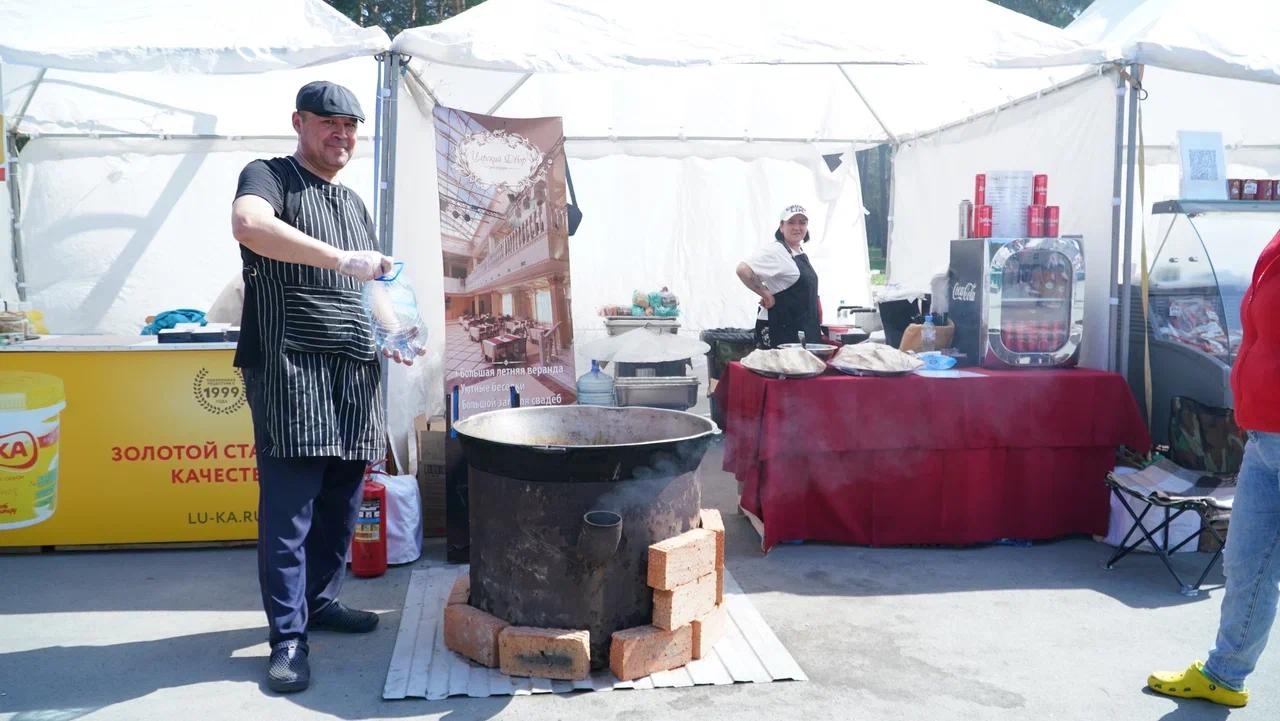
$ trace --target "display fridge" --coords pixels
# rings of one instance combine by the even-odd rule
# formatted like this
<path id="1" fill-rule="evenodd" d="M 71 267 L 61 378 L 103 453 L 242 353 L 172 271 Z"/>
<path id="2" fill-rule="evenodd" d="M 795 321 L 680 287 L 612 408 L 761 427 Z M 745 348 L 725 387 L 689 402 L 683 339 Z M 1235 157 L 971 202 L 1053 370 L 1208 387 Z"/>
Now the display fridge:
<path id="1" fill-rule="evenodd" d="M 1149 412 L 1153 442 L 1167 444 L 1174 397 L 1187 398 L 1210 408 L 1229 409 L 1234 407 L 1229 378 L 1242 333 L 1239 310 L 1259 254 L 1280 227 L 1280 201 L 1212 201 L 1172 200 L 1155 203 L 1152 212 L 1156 240 L 1147 270 L 1148 310 L 1144 319 L 1141 274 L 1132 278 L 1128 380 L 1141 407 Z M 1151 388 L 1148 401 L 1147 377 Z"/>
<path id="2" fill-rule="evenodd" d="M 1079 236 L 1021 238 L 973 238 L 952 241 L 948 282 L 950 320 L 955 324 L 955 344 L 963 364 L 997 368 L 1037 368 L 1073 366 L 1078 360 L 1084 322 L 1084 290 L 1085 270 L 1082 244 Z"/>

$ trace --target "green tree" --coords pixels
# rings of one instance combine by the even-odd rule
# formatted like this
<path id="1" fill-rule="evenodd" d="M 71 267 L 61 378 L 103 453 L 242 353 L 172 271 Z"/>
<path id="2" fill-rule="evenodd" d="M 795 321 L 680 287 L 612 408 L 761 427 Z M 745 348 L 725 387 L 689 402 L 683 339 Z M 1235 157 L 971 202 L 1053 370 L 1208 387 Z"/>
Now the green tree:
<path id="1" fill-rule="evenodd" d="M 1061 27 L 1065 27 L 1093 2 L 1091 0 L 991 0 L 997 4 L 1046 23 Z"/>
<path id="2" fill-rule="evenodd" d="M 404 29 L 433 24 L 440 22 L 478 4 L 484 0 L 326 0 L 329 4 L 361 26 L 381 26 L 391 38 Z"/>
<path id="3" fill-rule="evenodd" d="M 326 0 L 329 4 L 361 26 L 381 26 L 392 38 L 403 29 L 438 23 L 479 4 L 484 0 Z M 1093 0 L 991 0 L 998 4 L 1036 19 L 1063 28 L 1090 5 Z"/>

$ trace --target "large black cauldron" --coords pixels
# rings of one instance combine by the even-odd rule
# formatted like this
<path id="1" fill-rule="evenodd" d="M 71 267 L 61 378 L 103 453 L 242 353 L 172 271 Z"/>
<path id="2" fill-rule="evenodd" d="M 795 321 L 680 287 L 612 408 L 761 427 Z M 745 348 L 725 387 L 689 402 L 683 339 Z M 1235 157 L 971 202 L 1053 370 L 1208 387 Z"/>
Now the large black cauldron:
<path id="1" fill-rule="evenodd" d="M 474 416 L 454 424 L 469 465 L 471 604 L 516 625 L 590 630 L 593 668 L 606 666 L 609 640 L 613 631 L 650 623 L 653 598 L 647 584 L 647 546 L 696 527 L 701 495 L 696 472 L 710 439 L 719 432 L 714 423 L 691 413 L 642 407 L 546 406 L 499 410 Z"/>

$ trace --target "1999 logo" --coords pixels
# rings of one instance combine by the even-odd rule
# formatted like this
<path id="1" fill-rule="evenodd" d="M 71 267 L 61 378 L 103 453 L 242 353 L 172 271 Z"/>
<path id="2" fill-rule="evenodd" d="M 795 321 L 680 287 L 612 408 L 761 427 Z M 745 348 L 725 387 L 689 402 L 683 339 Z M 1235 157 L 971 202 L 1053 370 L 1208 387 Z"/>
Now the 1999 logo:
<path id="1" fill-rule="evenodd" d="M 214 414 L 229 414 L 238 411 L 246 401 L 242 372 L 237 368 L 228 373 L 213 373 L 207 368 L 201 368 L 196 374 L 193 380 L 193 393 L 196 401 L 205 410 Z"/>

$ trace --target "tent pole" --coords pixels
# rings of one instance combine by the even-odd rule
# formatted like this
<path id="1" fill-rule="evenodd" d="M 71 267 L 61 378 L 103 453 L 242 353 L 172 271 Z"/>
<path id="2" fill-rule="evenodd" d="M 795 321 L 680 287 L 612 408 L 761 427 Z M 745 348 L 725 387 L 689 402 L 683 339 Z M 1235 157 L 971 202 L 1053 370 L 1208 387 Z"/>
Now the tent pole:
<path id="1" fill-rule="evenodd" d="M 894 205 L 895 199 L 896 173 L 896 157 L 900 144 L 894 143 L 889 145 L 889 150 L 887 154 L 887 173 L 888 177 L 887 190 L 887 209 L 886 218 L 885 271 L 884 273 L 886 280 L 892 277 L 891 249 L 893 242 L 893 233 L 895 209 Z M 874 307 L 874 294 L 871 300 Z"/>
<path id="2" fill-rule="evenodd" d="M 372 212 L 375 224 L 375 230 L 380 233 L 381 205 L 380 181 L 381 177 L 383 136 L 382 131 L 384 119 L 383 95 L 382 91 L 385 85 L 386 53 L 379 53 L 373 57 L 377 63 L 377 70 L 374 131 L 373 143 L 374 151 L 373 157 L 374 169 L 373 208 Z"/>
<path id="3" fill-rule="evenodd" d="M 384 54 L 382 87 L 379 88 L 379 105 L 382 118 L 379 130 L 382 138 L 380 151 L 381 173 L 378 179 L 378 225 L 380 246 L 384 254 L 393 255 L 394 235 L 393 230 L 396 135 L 397 129 L 397 97 L 399 86 L 401 56 L 396 53 L 389 52 Z"/>
<path id="4" fill-rule="evenodd" d="M 1127 375 L 1127 369 L 1119 367 L 1117 339 L 1119 324 L 1119 301 L 1117 285 L 1121 234 L 1121 201 L 1124 137 L 1125 97 L 1127 86 L 1124 75 L 1117 66 L 1114 70 L 1116 75 L 1114 153 L 1111 242 L 1110 251 L 1110 269 L 1107 277 L 1108 297 L 1108 365 L 1111 371 Z"/>
<path id="5" fill-rule="evenodd" d="M 1126 171 L 1126 185 L 1125 192 L 1123 262 L 1121 271 L 1120 322 L 1119 349 L 1120 353 L 1118 373 L 1128 374 L 1131 301 L 1132 257 L 1132 235 L 1134 216 L 1133 200 L 1135 187 L 1137 115 L 1138 95 L 1140 91 L 1140 64 L 1129 65 L 1129 96 L 1127 126 Z"/>
<path id="6" fill-rule="evenodd" d="M 10 198 L 10 218 L 12 259 L 15 277 L 15 287 L 19 301 L 25 301 L 27 297 L 21 223 L 21 197 L 18 180 L 19 168 L 17 142 L 17 130 L 34 97 L 35 93 L 45 76 L 48 68 L 41 68 L 32 84 L 30 91 L 20 107 L 4 129 L 4 153 L 6 161 L 6 176 L 5 180 Z M 0 70 L 0 95 L 3 95 L 3 85 L 2 70 Z"/>
<path id="7" fill-rule="evenodd" d="M 10 216 L 12 260 L 15 274 L 15 286 L 19 302 L 27 300 L 21 224 L 21 196 L 18 183 L 19 164 L 17 160 L 16 134 L 7 128 L 4 134 L 5 152 L 7 162 L 6 176 L 5 180 L 10 200 Z"/>

